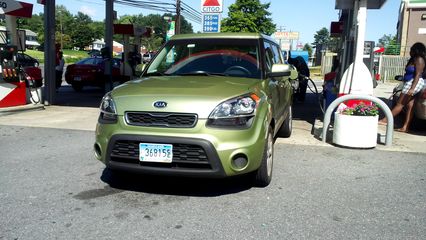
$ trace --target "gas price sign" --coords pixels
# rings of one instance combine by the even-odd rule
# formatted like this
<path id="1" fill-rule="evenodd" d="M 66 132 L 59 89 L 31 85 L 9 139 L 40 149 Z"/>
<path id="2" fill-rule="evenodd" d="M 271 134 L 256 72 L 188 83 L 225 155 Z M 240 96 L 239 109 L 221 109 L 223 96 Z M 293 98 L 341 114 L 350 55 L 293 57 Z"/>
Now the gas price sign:
<path id="1" fill-rule="evenodd" d="M 220 32 L 220 14 L 203 14 L 203 32 L 208 33 L 215 33 Z"/>

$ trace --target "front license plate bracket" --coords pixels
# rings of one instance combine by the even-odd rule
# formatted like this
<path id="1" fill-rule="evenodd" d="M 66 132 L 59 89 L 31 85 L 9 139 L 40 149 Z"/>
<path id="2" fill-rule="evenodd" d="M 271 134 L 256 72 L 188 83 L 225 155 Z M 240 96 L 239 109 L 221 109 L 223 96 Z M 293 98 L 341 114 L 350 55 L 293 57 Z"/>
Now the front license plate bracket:
<path id="1" fill-rule="evenodd" d="M 166 163 L 170 163 L 172 162 L 173 154 L 173 145 L 171 144 L 167 144 L 147 143 L 140 143 L 139 146 L 139 161 L 142 162 L 149 162 Z"/>

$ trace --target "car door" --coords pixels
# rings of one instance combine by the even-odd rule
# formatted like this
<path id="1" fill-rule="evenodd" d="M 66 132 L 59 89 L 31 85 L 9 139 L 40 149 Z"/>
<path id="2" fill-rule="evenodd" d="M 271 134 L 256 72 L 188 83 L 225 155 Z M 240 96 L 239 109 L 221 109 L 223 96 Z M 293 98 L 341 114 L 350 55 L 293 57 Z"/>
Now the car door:
<path id="1" fill-rule="evenodd" d="M 281 58 L 277 57 L 274 53 L 273 47 L 273 43 L 268 41 L 264 41 L 265 61 L 265 65 L 267 81 L 269 82 L 270 97 L 272 102 L 272 107 L 273 111 L 274 119 L 276 119 L 277 126 L 280 126 L 284 120 L 284 112 L 286 108 L 284 101 L 285 97 L 285 82 L 283 77 L 270 77 L 269 74 L 272 68 L 272 64 L 279 63 Z"/>
<path id="2" fill-rule="evenodd" d="M 292 102 L 292 96 L 291 94 L 292 90 L 291 83 L 289 80 L 289 76 L 285 76 L 287 77 L 282 77 L 278 79 L 279 83 L 280 98 L 279 100 L 281 109 L 280 109 L 283 116 L 286 117 L 287 115 L 286 111 Z M 274 63 L 279 64 L 284 64 L 284 62 L 281 51 L 278 45 L 274 43 L 271 43 L 274 56 Z"/>

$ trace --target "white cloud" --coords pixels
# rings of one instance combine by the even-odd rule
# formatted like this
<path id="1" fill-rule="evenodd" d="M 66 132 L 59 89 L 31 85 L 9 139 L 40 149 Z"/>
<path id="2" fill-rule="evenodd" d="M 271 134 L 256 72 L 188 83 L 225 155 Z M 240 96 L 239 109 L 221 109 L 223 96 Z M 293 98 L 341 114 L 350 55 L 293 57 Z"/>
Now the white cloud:
<path id="1" fill-rule="evenodd" d="M 93 9 L 93 8 L 86 6 L 83 5 L 83 7 L 82 5 L 79 11 L 90 16 L 90 17 L 94 17 L 96 14 L 96 10 Z"/>

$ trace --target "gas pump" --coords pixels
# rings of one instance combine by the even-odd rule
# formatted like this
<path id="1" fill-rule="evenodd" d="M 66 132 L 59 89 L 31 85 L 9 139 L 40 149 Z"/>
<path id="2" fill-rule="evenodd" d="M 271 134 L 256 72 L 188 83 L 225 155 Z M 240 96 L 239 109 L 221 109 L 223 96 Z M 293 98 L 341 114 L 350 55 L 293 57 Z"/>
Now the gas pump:
<path id="1" fill-rule="evenodd" d="M 1 60 L 0 71 L 1 72 L 0 79 L 1 79 L 6 82 L 18 82 L 20 81 L 19 74 L 19 70 L 17 62 L 17 55 L 16 57 L 17 52 L 17 48 L 16 46 L 12 46 L 4 45 L 5 46 L 0 46 L 0 62 Z"/>
<path id="2" fill-rule="evenodd" d="M 137 66 L 141 64 L 142 60 L 142 57 L 140 52 L 141 40 L 142 37 L 150 37 L 152 33 L 152 28 L 143 26 L 135 26 L 132 24 L 114 24 L 114 34 L 121 34 L 123 37 L 123 43 L 124 47 L 122 63 L 121 68 L 121 73 L 123 81 L 130 80 L 137 76 Z M 131 36 L 133 41 L 131 42 Z"/>
<path id="3" fill-rule="evenodd" d="M 17 57 L 17 51 L 20 49 L 25 50 L 24 40 L 20 39 L 23 37 L 17 27 L 17 17 L 31 18 L 32 14 L 32 4 L 16 1 L 8 1 L 12 4 L 3 5 L 2 9 L 5 16 L 6 24 L 6 30 L 0 32 L 0 108 L 7 107 L 11 107 L 28 104 L 26 103 L 30 101 L 27 98 L 27 89 L 33 103 L 40 102 L 40 94 L 37 102 L 33 100 L 32 90 L 37 89 L 40 91 L 40 87 L 42 83 L 42 79 L 41 70 L 38 68 L 31 69 L 26 66 L 24 70 L 19 64 Z"/>
<path id="4" fill-rule="evenodd" d="M 25 82 L 21 80 L 19 72 L 19 67 L 17 63 L 17 47 L 12 45 L 2 44 L 0 47 L 0 107 L 10 107 L 22 105 L 26 105 L 26 91 Z"/>

